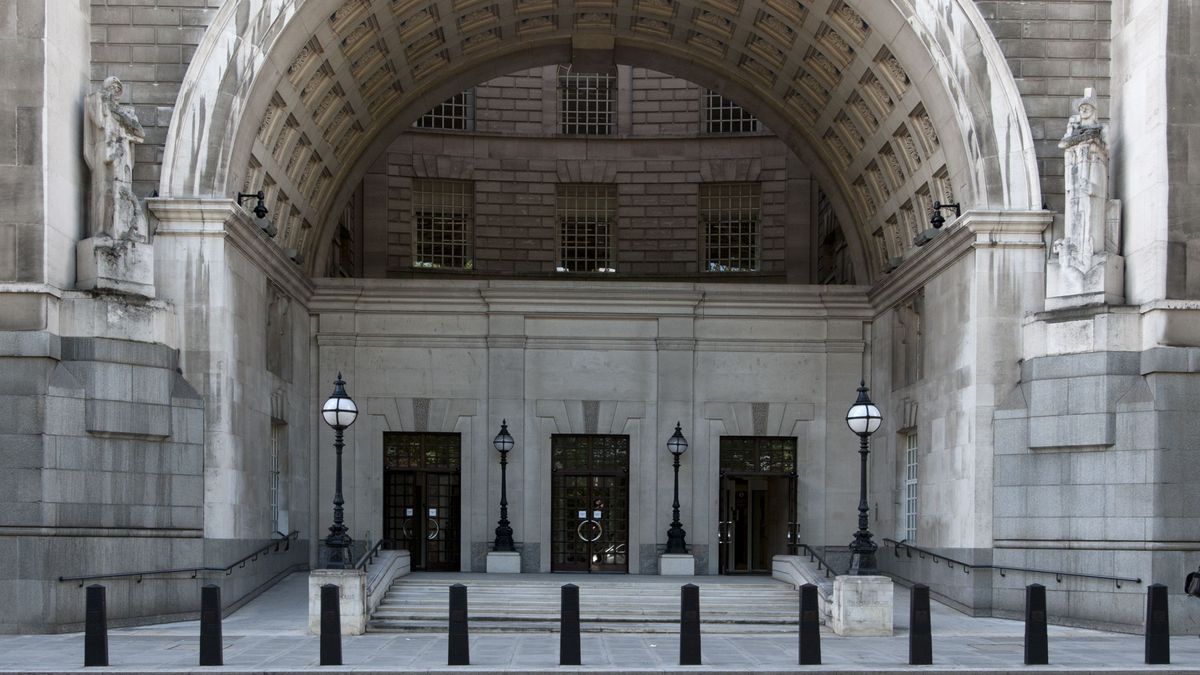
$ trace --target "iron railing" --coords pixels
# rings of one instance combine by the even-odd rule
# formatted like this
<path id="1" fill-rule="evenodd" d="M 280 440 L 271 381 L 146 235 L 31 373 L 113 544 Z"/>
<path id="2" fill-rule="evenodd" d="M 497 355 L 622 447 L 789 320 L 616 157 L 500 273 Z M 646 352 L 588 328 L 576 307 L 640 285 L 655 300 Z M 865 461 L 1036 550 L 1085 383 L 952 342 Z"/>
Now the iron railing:
<path id="1" fill-rule="evenodd" d="M 796 547 L 806 550 L 810 562 L 816 562 L 818 571 L 824 570 L 826 579 L 837 574 L 837 573 L 812 546 L 804 543 L 797 543 Z"/>
<path id="2" fill-rule="evenodd" d="M 365 571 L 367 567 L 378 555 L 380 551 L 387 542 L 385 539 L 380 539 L 367 551 L 363 555 L 355 565 L 354 569 L 360 569 Z"/>
<path id="3" fill-rule="evenodd" d="M 1053 575 L 1057 583 L 1061 583 L 1066 577 L 1090 579 L 1113 582 L 1117 588 L 1121 588 L 1122 582 L 1142 584 L 1142 578 L 1125 577 L 1050 570 L 991 564 L 981 565 L 962 562 L 939 553 L 900 541 L 884 538 L 882 543 L 893 546 L 894 557 L 899 557 L 903 548 L 907 557 L 912 558 L 913 551 L 917 553 L 920 559 L 930 557 L 932 563 L 945 562 L 949 569 L 954 569 L 955 565 L 959 566 L 965 574 L 970 574 L 974 570 L 995 570 L 1004 578 L 1008 572 L 1019 572 L 1031 574 Z"/>
<path id="4" fill-rule="evenodd" d="M 284 551 L 290 550 L 290 543 L 298 538 L 298 530 L 285 535 L 281 532 L 276 532 L 272 535 L 283 535 L 265 546 L 224 567 L 197 567 L 114 573 L 74 576 L 58 576 L 59 582 L 78 581 L 80 588 L 88 581 L 94 580 L 136 577 L 136 583 L 140 583 L 145 577 L 162 576 L 181 574 L 191 574 L 191 579 L 196 579 L 201 572 L 222 572 L 226 575 L 231 575 L 234 569 L 244 568 L 247 563 L 254 562 L 261 556 L 265 556 L 273 552 L 279 552 L 281 545 Z"/>

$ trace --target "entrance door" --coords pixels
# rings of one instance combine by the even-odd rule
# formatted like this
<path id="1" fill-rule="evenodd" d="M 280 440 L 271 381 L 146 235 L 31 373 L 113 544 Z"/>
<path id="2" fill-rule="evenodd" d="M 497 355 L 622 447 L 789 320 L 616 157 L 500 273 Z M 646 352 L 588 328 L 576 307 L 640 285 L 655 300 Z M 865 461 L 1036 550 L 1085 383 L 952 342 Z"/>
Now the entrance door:
<path id="1" fill-rule="evenodd" d="M 384 517 L 383 530 L 388 548 L 409 550 L 414 570 L 460 570 L 460 435 L 456 433 L 384 433 Z"/>
<path id="2" fill-rule="evenodd" d="M 552 435 L 552 571 L 599 572 L 628 572 L 628 489 L 629 437 L 604 435 Z"/>
<path id="3" fill-rule="evenodd" d="M 771 437 L 721 437 L 720 442 L 721 464 L 719 542 L 719 572 L 723 574 L 750 573 L 771 573 L 771 558 L 778 554 L 796 554 L 796 512 L 797 506 L 796 439 Z"/>

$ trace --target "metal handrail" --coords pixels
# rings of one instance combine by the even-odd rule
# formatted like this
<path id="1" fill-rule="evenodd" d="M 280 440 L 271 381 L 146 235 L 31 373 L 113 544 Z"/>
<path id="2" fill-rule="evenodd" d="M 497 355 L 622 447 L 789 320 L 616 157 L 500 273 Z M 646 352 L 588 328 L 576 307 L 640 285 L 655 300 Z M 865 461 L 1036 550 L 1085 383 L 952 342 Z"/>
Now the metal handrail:
<path id="1" fill-rule="evenodd" d="M 1026 573 L 1054 575 L 1057 583 L 1061 583 L 1065 577 L 1083 578 L 1114 582 L 1117 589 L 1122 587 L 1122 582 L 1137 583 L 1142 583 L 1142 578 L 1135 578 L 1081 573 L 989 564 L 983 565 L 967 563 L 951 558 L 939 553 L 900 541 L 884 538 L 882 543 L 892 545 L 895 557 L 899 557 L 901 549 L 905 549 L 906 556 L 912 558 L 912 552 L 916 551 L 921 559 L 930 556 L 935 564 L 943 560 L 951 570 L 956 565 L 960 566 L 965 574 L 969 574 L 973 570 L 997 570 L 1001 577 L 1006 577 L 1007 572 L 1022 572 Z"/>
<path id="2" fill-rule="evenodd" d="M 365 553 L 363 555 L 355 565 L 353 569 L 360 569 L 365 571 L 367 566 L 372 562 L 382 548 L 388 541 L 384 539 L 379 539 L 374 545 L 374 546 Z"/>
<path id="3" fill-rule="evenodd" d="M 277 534 L 283 537 L 263 547 L 224 567 L 197 567 L 168 569 L 76 576 L 58 576 L 59 582 L 78 581 L 81 588 L 86 581 L 91 580 L 136 577 L 136 583 L 140 583 L 145 577 L 186 573 L 190 573 L 192 579 L 196 579 L 200 572 L 224 572 L 226 576 L 231 574 L 235 568 L 244 568 L 247 563 L 256 561 L 260 555 L 265 556 L 273 551 L 277 553 L 282 544 L 284 552 L 289 550 L 291 541 L 297 539 L 299 534 L 297 529 L 286 535 L 277 531 L 272 536 Z"/>
<path id="4" fill-rule="evenodd" d="M 797 543 L 796 546 L 805 549 L 808 553 L 810 562 L 816 562 L 818 571 L 824 569 L 826 578 L 830 578 L 832 572 L 834 573 L 831 566 L 817 553 L 815 548 L 805 543 Z"/>

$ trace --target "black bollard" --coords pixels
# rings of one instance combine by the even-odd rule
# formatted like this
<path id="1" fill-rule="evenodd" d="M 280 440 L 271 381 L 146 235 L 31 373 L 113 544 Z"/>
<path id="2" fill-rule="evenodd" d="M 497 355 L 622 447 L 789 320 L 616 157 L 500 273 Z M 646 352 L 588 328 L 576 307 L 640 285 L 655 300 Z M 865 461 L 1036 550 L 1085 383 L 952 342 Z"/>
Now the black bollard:
<path id="1" fill-rule="evenodd" d="M 699 587 L 693 584 L 686 584 L 681 587 L 680 655 L 679 660 L 679 665 L 701 665 L 700 605 L 699 598 Z"/>
<path id="2" fill-rule="evenodd" d="M 579 588 L 573 584 L 564 584 L 561 589 L 560 655 L 560 665 L 581 665 L 580 622 Z"/>
<path id="3" fill-rule="evenodd" d="M 1151 665 L 1170 664 L 1170 637 L 1167 586 L 1156 583 L 1148 587 L 1145 636 L 1145 663 Z"/>
<path id="4" fill-rule="evenodd" d="M 818 587 L 813 584 L 803 584 L 800 591 L 799 648 L 799 665 L 821 665 L 820 624 L 818 601 Z"/>
<path id="5" fill-rule="evenodd" d="M 467 586 L 460 584 L 450 585 L 449 607 L 448 652 L 448 665 L 452 666 L 461 665 L 470 665 L 468 623 Z"/>
<path id="6" fill-rule="evenodd" d="M 321 588 L 320 650 L 320 665 L 342 665 L 342 648 L 340 622 L 340 587 L 334 584 L 323 584 Z"/>
<path id="7" fill-rule="evenodd" d="M 86 597 L 84 657 L 84 667 L 109 666 L 108 653 L 105 586 L 94 584 L 87 587 L 86 592 Z"/>
<path id="8" fill-rule="evenodd" d="M 909 665 L 932 665 L 932 647 L 930 613 L 929 587 L 923 584 L 917 583 L 912 586 L 910 610 Z"/>
<path id="9" fill-rule="evenodd" d="M 1024 665 L 1048 665 L 1047 609 L 1046 604 L 1046 591 L 1043 585 L 1035 583 L 1026 587 L 1025 635 L 1024 648 Z"/>
<path id="10" fill-rule="evenodd" d="M 206 584 L 201 590 L 200 647 L 199 666 L 223 666 L 222 641 L 220 587 L 212 584 Z"/>

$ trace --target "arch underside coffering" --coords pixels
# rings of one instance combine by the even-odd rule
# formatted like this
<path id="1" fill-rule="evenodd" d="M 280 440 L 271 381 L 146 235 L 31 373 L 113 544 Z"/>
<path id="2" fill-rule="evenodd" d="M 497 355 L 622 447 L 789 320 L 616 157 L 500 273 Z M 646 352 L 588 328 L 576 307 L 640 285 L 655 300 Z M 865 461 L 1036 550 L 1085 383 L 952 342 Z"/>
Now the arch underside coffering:
<path id="1" fill-rule="evenodd" d="M 716 90 L 755 112 L 809 166 L 830 195 L 862 281 L 874 280 L 890 259 L 904 256 L 923 227 L 932 201 L 960 201 L 965 208 L 1038 209 L 1041 201 L 1030 131 L 1011 74 L 970 0 L 449 0 L 241 0 L 225 4 L 208 30 L 185 79 L 168 136 L 160 192 L 165 196 L 228 196 L 237 191 L 265 190 L 281 246 L 301 254 L 309 271 L 319 270 L 340 208 L 375 157 L 419 115 L 457 91 L 512 70 L 610 53 L 611 61 L 647 67 L 686 78 Z"/>

